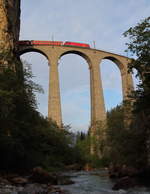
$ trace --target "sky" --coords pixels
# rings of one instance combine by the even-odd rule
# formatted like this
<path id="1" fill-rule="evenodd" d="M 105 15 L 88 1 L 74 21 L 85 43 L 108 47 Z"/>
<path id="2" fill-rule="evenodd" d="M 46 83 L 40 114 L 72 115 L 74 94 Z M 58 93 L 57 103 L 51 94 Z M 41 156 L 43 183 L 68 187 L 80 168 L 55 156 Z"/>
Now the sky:
<path id="1" fill-rule="evenodd" d="M 124 38 L 122 34 L 131 27 L 135 26 L 139 22 L 150 15 L 150 0 L 127 0 L 125 1 L 117 0 L 42 0 L 22 0 L 21 7 L 21 23 L 20 40 L 52 40 L 65 41 L 84 42 L 89 44 L 92 48 L 95 40 L 96 49 L 103 50 L 130 57 L 130 53 L 125 53 L 127 38 Z M 59 76 L 60 80 L 61 102 L 63 121 L 64 124 L 71 126 L 74 131 L 82 130 L 83 131 L 87 130 L 90 125 L 90 85 L 88 64 L 82 57 L 73 54 L 69 54 L 62 57 L 59 62 Z M 118 67 L 112 62 L 108 60 L 103 60 L 100 64 L 102 81 L 105 103 L 106 110 L 110 110 L 122 101 L 122 90 L 120 73 Z M 33 80 L 44 88 L 44 94 L 37 94 L 38 111 L 45 116 L 47 116 L 48 106 L 48 93 L 49 71 L 48 61 L 42 54 L 30 52 L 21 56 L 21 58 L 31 64 L 34 77 Z"/>

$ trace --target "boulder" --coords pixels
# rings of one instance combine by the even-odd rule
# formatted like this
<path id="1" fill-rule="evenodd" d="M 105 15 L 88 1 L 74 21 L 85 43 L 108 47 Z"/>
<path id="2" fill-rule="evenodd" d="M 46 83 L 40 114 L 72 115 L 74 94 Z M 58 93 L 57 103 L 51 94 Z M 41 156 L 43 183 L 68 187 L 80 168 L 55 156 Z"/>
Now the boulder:
<path id="1" fill-rule="evenodd" d="M 11 179 L 11 183 L 15 184 L 19 184 L 23 185 L 28 183 L 28 179 L 21 177 L 15 177 Z"/>
<path id="2" fill-rule="evenodd" d="M 132 187 L 136 186 L 136 184 L 135 180 L 127 176 L 126 177 L 120 178 L 113 187 L 112 189 L 115 190 L 124 189 L 128 189 Z"/>
<path id="3" fill-rule="evenodd" d="M 9 186 L 10 183 L 7 179 L 0 177 L 0 184 L 8 184 Z"/>
<path id="4" fill-rule="evenodd" d="M 82 170 L 82 166 L 78 164 L 70 164 L 72 165 L 68 165 L 64 168 L 67 170 L 73 170 L 77 171 Z"/>
<path id="5" fill-rule="evenodd" d="M 68 177 L 64 176 L 60 176 L 58 177 L 57 178 L 57 184 L 60 185 L 65 185 L 74 184 L 74 182 Z"/>
<path id="6" fill-rule="evenodd" d="M 119 177 L 131 176 L 130 177 L 136 176 L 138 173 L 137 169 L 133 168 L 134 167 L 129 167 L 125 165 L 124 165 L 120 168 Z"/>
<path id="7" fill-rule="evenodd" d="M 34 183 L 30 183 L 32 184 L 28 184 L 23 188 L 22 192 L 18 193 L 19 194 L 47 194 L 47 187 L 49 187 L 44 184 Z"/>
<path id="8" fill-rule="evenodd" d="M 130 177 L 137 176 L 138 172 L 137 169 L 133 168 L 134 167 L 129 167 L 125 165 L 120 166 L 118 165 L 111 165 L 108 170 L 109 173 L 109 177 L 112 178 L 119 178 L 128 176 Z"/>
<path id="9" fill-rule="evenodd" d="M 64 192 L 61 188 L 54 186 L 52 186 L 48 188 L 48 194 L 49 192 L 52 193 L 65 194 L 67 192 Z"/>
<path id="10" fill-rule="evenodd" d="M 150 187 L 150 167 L 146 167 L 148 168 L 141 168 L 138 173 L 138 177 L 136 178 L 138 178 L 138 182 L 142 185 L 149 187 Z"/>
<path id="11" fill-rule="evenodd" d="M 119 176 L 120 171 L 120 167 L 118 165 L 114 165 L 112 163 L 109 167 L 108 171 L 110 179 L 111 178 L 118 178 Z"/>
<path id="12" fill-rule="evenodd" d="M 30 176 L 30 180 L 33 182 L 44 184 L 50 183 L 53 184 L 57 184 L 57 178 L 56 176 L 49 173 L 41 167 L 35 167 L 32 172 L 32 175 Z"/>

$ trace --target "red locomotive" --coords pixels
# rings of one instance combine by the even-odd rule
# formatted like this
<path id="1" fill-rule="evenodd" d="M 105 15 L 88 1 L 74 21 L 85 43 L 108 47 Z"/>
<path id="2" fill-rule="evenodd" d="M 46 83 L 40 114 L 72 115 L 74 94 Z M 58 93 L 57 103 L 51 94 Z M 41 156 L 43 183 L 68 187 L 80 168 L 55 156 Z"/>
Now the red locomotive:
<path id="1" fill-rule="evenodd" d="M 64 46 L 75 47 L 79 47 L 90 48 L 90 45 L 85 43 L 69 42 L 68 41 L 63 43 L 62 41 L 39 41 L 35 40 L 37 41 L 33 40 L 29 41 L 30 40 L 26 40 L 22 41 L 19 41 L 18 44 L 21 45 L 43 45 L 58 46 Z"/>
<path id="2" fill-rule="evenodd" d="M 68 46 L 79 47 L 83 47 L 90 48 L 90 45 L 85 43 L 71 42 L 66 42 L 65 41 L 64 46 Z"/>

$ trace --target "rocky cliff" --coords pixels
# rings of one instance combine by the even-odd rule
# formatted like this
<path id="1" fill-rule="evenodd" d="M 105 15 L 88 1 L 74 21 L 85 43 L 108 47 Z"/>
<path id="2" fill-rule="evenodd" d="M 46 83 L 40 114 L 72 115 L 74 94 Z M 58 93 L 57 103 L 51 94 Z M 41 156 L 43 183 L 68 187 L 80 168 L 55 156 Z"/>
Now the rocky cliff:
<path id="1" fill-rule="evenodd" d="M 20 0 L 0 0 L 0 51 L 4 50 L 14 50 L 15 48 L 15 42 L 19 39 L 20 23 Z"/>

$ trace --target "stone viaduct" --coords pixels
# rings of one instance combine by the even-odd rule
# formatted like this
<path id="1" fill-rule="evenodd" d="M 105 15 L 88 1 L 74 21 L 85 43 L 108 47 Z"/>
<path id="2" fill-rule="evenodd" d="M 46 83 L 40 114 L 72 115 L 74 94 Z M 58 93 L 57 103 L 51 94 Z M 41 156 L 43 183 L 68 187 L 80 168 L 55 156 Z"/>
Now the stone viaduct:
<path id="1" fill-rule="evenodd" d="M 54 120 L 60 127 L 62 123 L 61 103 L 60 98 L 59 78 L 58 69 L 58 63 L 59 59 L 63 56 L 71 53 L 79 55 L 84 58 L 87 62 L 89 66 L 90 74 L 90 84 L 91 104 L 91 126 L 93 126 L 95 122 L 99 121 L 103 121 L 106 119 L 106 115 L 104 101 L 101 77 L 99 65 L 103 59 L 108 59 L 114 62 L 118 67 L 120 69 L 122 81 L 123 99 L 126 100 L 128 96 L 133 89 L 133 83 L 131 74 L 128 71 L 127 66 L 130 61 L 130 59 L 124 56 L 100 50 L 93 49 L 89 48 L 58 46 L 42 45 L 19 45 L 18 52 L 19 56 L 25 53 L 30 52 L 36 52 L 40 53 L 45 56 L 48 60 L 50 65 L 50 69 L 49 74 L 50 75 L 49 82 L 49 87 L 48 110 L 48 118 Z"/>

